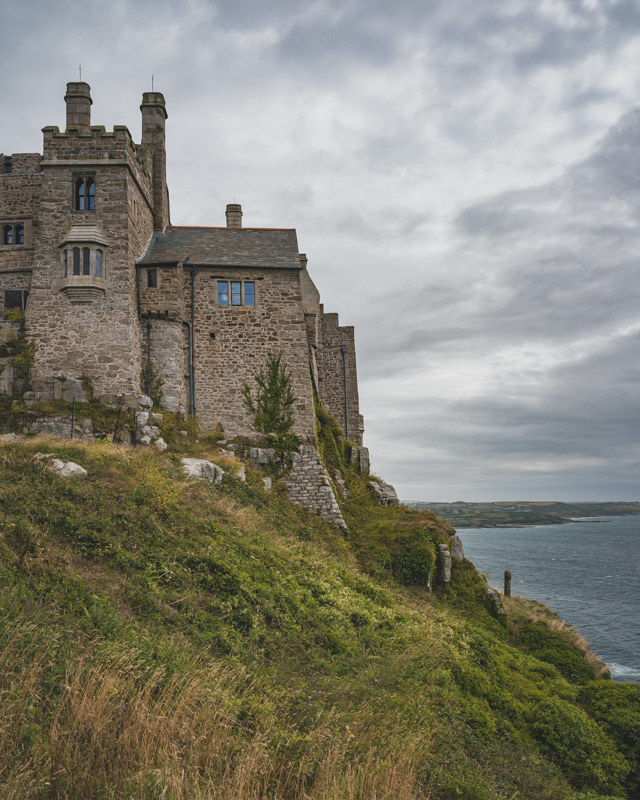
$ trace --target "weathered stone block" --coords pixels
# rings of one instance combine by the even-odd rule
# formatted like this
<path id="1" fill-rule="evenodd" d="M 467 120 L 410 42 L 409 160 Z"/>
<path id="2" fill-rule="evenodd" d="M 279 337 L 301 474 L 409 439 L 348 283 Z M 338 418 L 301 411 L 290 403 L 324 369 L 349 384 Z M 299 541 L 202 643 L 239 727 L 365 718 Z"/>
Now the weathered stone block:
<path id="1" fill-rule="evenodd" d="M 399 500 L 395 491 L 394 487 L 389 484 L 382 481 L 375 481 L 371 480 L 368 485 L 369 489 L 373 495 L 376 502 L 380 505 L 399 505 Z"/>
<path id="2" fill-rule="evenodd" d="M 184 471 L 188 477 L 206 480 L 216 484 L 220 483 L 225 472 L 219 466 L 214 463 L 204 459 L 192 458 L 183 458 L 182 461 Z"/>
<path id="3" fill-rule="evenodd" d="M 262 448 L 254 447 L 250 449 L 249 454 L 251 466 L 255 468 L 268 465 L 277 461 L 275 449 L 271 448 Z"/>

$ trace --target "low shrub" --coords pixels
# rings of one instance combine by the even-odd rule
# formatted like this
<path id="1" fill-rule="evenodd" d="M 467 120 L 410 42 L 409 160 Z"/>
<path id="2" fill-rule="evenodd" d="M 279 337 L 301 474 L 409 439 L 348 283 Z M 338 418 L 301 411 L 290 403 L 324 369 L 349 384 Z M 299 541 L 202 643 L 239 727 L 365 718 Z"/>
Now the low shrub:
<path id="1" fill-rule="evenodd" d="M 557 697 L 549 697 L 536 705 L 531 716 L 531 731 L 546 755 L 559 763 L 565 774 L 579 788 L 611 793 L 624 792 L 622 787 L 630 769 L 626 760 L 617 752 L 614 744 L 601 727 L 581 709 Z"/>

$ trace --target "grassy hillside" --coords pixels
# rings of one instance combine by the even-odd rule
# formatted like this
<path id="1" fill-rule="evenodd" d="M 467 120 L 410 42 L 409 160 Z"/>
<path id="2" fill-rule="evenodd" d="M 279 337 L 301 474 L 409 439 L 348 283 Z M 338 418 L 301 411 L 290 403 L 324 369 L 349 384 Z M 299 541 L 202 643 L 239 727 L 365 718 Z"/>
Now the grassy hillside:
<path id="1" fill-rule="evenodd" d="M 469 562 L 454 563 L 451 585 L 438 586 L 434 576 L 435 544 L 447 541 L 453 529 L 432 513 L 374 506 L 362 480 L 344 464 L 343 445 L 329 420 L 320 421 L 324 458 L 343 473 L 351 494 L 342 503 L 349 535 L 291 505 L 279 487 L 267 493 L 260 473 L 247 469 L 247 484 L 232 476 L 241 463 L 210 440 L 180 436 L 167 415 L 164 436 L 173 443 L 168 451 L 38 437 L 0 446 L 0 796 L 9 800 L 32 798 L 166 798 L 170 800 L 309 798 L 315 800 L 449 798 L 481 799 L 639 797 L 640 687 L 595 678 L 601 670 L 584 645 L 545 608 L 514 597 L 500 616 L 487 600 L 483 581 Z M 210 457 L 229 471 L 219 486 L 184 479 L 179 459 L 185 454 Z M 87 478 L 63 479 L 33 457 L 41 451 L 86 467 Z"/>

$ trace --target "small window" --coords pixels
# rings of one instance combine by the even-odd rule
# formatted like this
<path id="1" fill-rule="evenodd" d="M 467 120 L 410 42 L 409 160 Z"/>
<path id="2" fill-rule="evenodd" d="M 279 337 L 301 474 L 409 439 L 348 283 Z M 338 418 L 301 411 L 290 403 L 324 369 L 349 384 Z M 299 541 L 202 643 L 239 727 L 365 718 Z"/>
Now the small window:
<path id="1" fill-rule="evenodd" d="M 4 155 L 4 174 L 8 174 L 12 173 L 12 156 L 8 155 Z"/>
<path id="2" fill-rule="evenodd" d="M 73 275 L 80 275 L 80 249 L 76 246 L 73 250 Z"/>
<path id="3" fill-rule="evenodd" d="M 16 244 L 20 245 L 24 244 L 25 238 L 24 226 L 20 224 L 15 226 L 15 238 Z"/>
<path id="4" fill-rule="evenodd" d="M 82 252 L 83 258 L 83 266 L 82 275 L 90 275 L 90 250 L 88 247 L 84 247 Z"/>
<path id="5" fill-rule="evenodd" d="M 75 183 L 75 191 L 74 206 L 76 211 L 93 211 L 95 208 L 95 183 L 93 177 L 78 177 Z"/>
<path id="6" fill-rule="evenodd" d="M 228 283 L 225 281 L 218 281 L 217 288 L 218 286 L 218 306 L 229 306 Z"/>
<path id="7" fill-rule="evenodd" d="M 241 282 L 237 282 L 231 281 L 231 306 L 239 306 L 242 304 L 241 289 Z"/>
<path id="8" fill-rule="evenodd" d="M 253 307 L 255 304 L 255 282 L 244 282 L 244 305 Z"/>
<path id="9" fill-rule="evenodd" d="M 103 265 L 103 250 L 97 249 L 95 256 L 95 277 L 102 277 Z"/>
<path id="10" fill-rule="evenodd" d="M 66 278 L 68 274 L 68 251 L 64 249 L 62 256 L 62 265 L 63 277 Z"/>
<path id="11" fill-rule="evenodd" d="M 157 288 L 158 284 L 158 278 L 157 269 L 148 269 L 147 272 L 147 288 Z"/>
<path id="12" fill-rule="evenodd" d="M 14 242 L 14 231 L 12 225 L 4 225 L 2 231 L 2 241 L 4 245 L 12 245 Z"/>
<path id="13" fill-rule="evenodd" d="M 23 311 L 26 309 L 26 305 L 29 292 L 26 290 L 6 290 L 4 293 L 4 308 L 5 316 L 7 311 L 14 309 L 19 309 Z"/>

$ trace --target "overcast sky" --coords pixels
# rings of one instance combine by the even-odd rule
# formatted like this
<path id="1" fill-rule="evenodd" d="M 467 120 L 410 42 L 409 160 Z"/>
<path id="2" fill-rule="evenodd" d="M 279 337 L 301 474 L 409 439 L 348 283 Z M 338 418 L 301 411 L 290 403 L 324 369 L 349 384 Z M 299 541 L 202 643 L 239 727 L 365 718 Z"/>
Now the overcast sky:
<path id="1" fill-rule="evenodd" d="M 155 86 L 167 100 L 168 171 L 173 225 L 223 225 L 226 202 L 241 202 L 246 226 L 294 227 L 328 311 L 339 311 L 341 324 L 356 326 L 361 407 L 374 470 L 396 486 L 402 500 L 639 499 L 640 317 L 640 4 L 635 0 L 239 0 L 123 1 L 0 0 L 0 73 L 5 77 L 0 123 L 0 152 L 41 151 L 41 127 L 54 124 L 64 127 L 64 84 L 78 79 L 78 64 L 93 90 L 93 124 L 126 124 L 139 141 L 141 93 Z"/>

